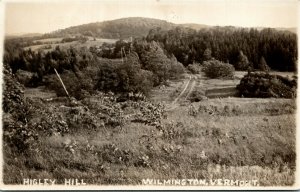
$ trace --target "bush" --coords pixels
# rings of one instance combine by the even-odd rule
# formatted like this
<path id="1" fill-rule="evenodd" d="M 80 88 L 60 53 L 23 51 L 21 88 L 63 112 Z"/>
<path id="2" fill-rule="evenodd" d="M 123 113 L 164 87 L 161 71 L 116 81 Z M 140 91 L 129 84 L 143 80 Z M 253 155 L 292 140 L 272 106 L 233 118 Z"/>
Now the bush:
<path id="1" fill-rule="evenodd" d="M 200 68 L 199 64 L 191 64 L 187 66 L 187 69 L 193 74 L 199 74 L 201 72 L 201 68 Z"/>
<path id="2" fill-rule="evenodd" d="M 22 107 L 24 100 L 24 90 L 23 92 L 24 87 L 20 84 L 12 73 L 10 69 L 4 69 L 4 75 L 3 94 L 3 100 L 2 104 L 3 110 L 5 113 L 18 113 L 18 110 L 14 110 Z"/>
<path id="3" fill-rule="evenodd" d="M 74 72 L 66 71 L 65 72 L 60 74 L 62 80 L 70 96 L 77 98 L 75 99 L 80 99 L 80 100 L 93 93 L 93 81 L 89 75 L 84 73 L 79 73 L 77 74 L 81 74 L 77 77 Z M 54 75 L 49 75 L 45 80 L 46 87 L 51 90 L 53 90 L 56 92 L 57 96 L 67 96 L 57 76 L 53 74 Z"/>
<path id="4" fill-rule="evenodd" d="M 81 36 L 77 36 L 75 37 L 70 37 L 64 38 L 60 41 L 63 43 L 71 42 L 76 41 L 78 41 L 82 43 L 86 42 L 88 39 L 87 37 Z"/>
<path id="5" fill-rule="evenodd" d="M 206 74 L 207 77 L 212 78 L 221 78 L 232 79 L 234 76 L 235 69 L 234 68 L 231 64 L 226 64 L 221 62 L 217 60 L 209 60 L 211 61 L 206 61 L 204 62 L 202 71 Z"/>
<path id="6" fill-rule="evenodd" d="M 193 91 L 189 97 L 189 100 L 192 102 L 198 102 L 204 100 L 205 100 L 208 98 L 206 97 L 204 92 L 199 90 L 194 90 L 196 91 Z"/>
<path id="7" fill-rule="evenodd" d="M 180 75 L 184 73 L 184 66 L 181 64 L 183 63 L 181 63 L 176 60 L 171 59 L 171 66 L 169 71 L 170 77 L 170 79 L 177 79 L 181 76 Z"/>
<path id="8" fill-rule="evenodd" d="M 18 82 L 19 82 L 25 86 L 28 86 L 30 83 L 33 77 L 37 75 L 36 74 L 32 72 L 27 71 L 19 69 L 16 73 L 15 75 L 16 75 Z"/>
<path id="9" fill-rule="evenodd" d="M 117 60 L 109 60 L 109 62 L 102 62 L 100 65 L 97 77 L 97 81 L 95 85 L 95 89 L 107 92 L 111 91 L 117 93 L 131 93 L 129 92 L 138 93 L 142 93 L 148 96 L 153 86 L 153 74 L 151 71 L 142 69 L 141 66 L 140 61 L 137 55 L 133 52 L 128 55 L 123 63 L 121 63 Z"/>
<path id="10" fill-rule="evenodd" d="M 261 72 L 257 72 L 255 73 L 249 73 L 243 77 L 240 83 L 237 87 L 240 96 L 249 97 L 253 97 L 266 98 L 270 97 L 281 98 L 295 98 L 296 96 L 297 81 L 294 77 L 294 79 L 290 79 L 286 77 L 283 77 L 279 75 L 272 75 L 267 73 Z"/>
<path id="11" fill-rule="evenodd" d="M 24 87 L 20 84 L 12 73 L 10 69 L 5 65 L 4 73 L 3 96 L 3 101 L 2 105 L 4 114 L 3 115 L 3 135 L 4 147 L 10 147 L 16 149 L 16 152 L 25 153 L 35 149 L 39 141 L 38 139 L 36 130 L 30 126 L 29 126 L 28 122 L 31 118 L 32 110 L 31 102 L 26 100 L 24 97 Z"/>
<path id="12" fill-rule="evenodd" d="M 182 73 L 184 73 L 184 69 L 183 65 L 179 62 L 177 61 L 176 57 L 172 55 L 170 58 L 166 55 L 163 49 L 157 42 L 153 42 L 149 43 L 143 42 L 143 43 L 135 45 L 135 49 L 140 59 L 142 69 L 150 71 L 153 73 L 153 80 L 154 86 L 157 86 L 162 84 L 166 81 L 170 79 L 174 79 L 179 78 Z"/>

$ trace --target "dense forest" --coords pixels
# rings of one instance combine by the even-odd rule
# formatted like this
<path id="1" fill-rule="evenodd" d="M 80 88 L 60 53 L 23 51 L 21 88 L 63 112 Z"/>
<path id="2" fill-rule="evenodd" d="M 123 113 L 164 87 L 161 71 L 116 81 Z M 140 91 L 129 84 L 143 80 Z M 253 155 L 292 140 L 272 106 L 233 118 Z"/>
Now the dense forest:
<path id="1" fill-rule="evenodd" d="M 134 17 L 87 24 L 86 24 L 55 31 L 51 33 L 35 37 L 25 37 L 18 39 L 9 39 L 10 43 L 19 45 L 14 47 L 24 47 L 36 44 L 37 40 L 49 37 L 65 37 L 63 41 L 72 40 L 72 36 L 78 36 L 82 38 L 88 37 L 107 38 L 113 38 L 123 40 L 130 38 L 143 38 L 149 42 L 154 41 L 159 42 L 161 47 L 169 57 L 175 56 L 177 60 L 186 66 L 193 63 L 200 63 L 211 58 L 214 58 L 223 62 L 233 64 L 236 70 L 247 70 L 249 66 L 260 70 L 262 65 L 267 64 L 272 70 L 283 71 L 296 71 L 297 55 L 297 35 L 289 30 L 265 28 L 263 29 L 252 28 L 224 27 L 214 27 L 196 24 L 174 24 L 163 20 Z M 109 47 L 103 48 L 101 53 L 97 53 L 98 56 L 109 58 L 120 58 L 120 47 L 125 46 L 128 53 L 130 46 L 120 40 L 115 46 L 115 51 Z"/>
<path id="2" fill-rule="evenodd" d="M 50 89 L 57 91 L 58 96 L 65 95 L 55 76 L 54 68 L 61 74 L 62 78 L 69 88 L 69 91 L 79 99 L 82 97 L 81 91 L 87 91 L 91 93 L 96 90 L 108 92 L 110 91 L 122 93 L 126 93 L 130 92 L 148 94 L 153 86 L 157 86 L 168 81 L 166 80 L 179 78 L 184 71 L 184 66 L 173 57 L 168 57 L 158 43 L 145 41 L 135 42 L 134 47 L 125 49 L 130 52 L 126 53 L 124 47 L 123 58 L 118 60 L 123 51 L 122 47 L 125 42 L 121 41 L 117 42 L 112 56 L 115 59 L 107 59 L 100 57 L 90 49 L 84 47 L 78 50 L 72 47 L 65 49 L 61 49 L 58 45 L 54 50 L 48 51 L 32 51 L 31 49 L 25 50 L 19 47 L 20 44 L 13 41 L 7 41 L 5 47 L 4 64 L 10 68 L 13 74 L 15 74 L 19 77 L 19 81 L 26 86 L 33 87 L 44 85 Z"/>
<path id="3" fill-rule="evenodd" d="M 121 38 L 113 44 L 105 43 L 87 47 L 88 36 L 98 36 L 94 33 L 72 37 L 69 32 L 76 32 L 83 34 L 84 26 L 69 28 L 63 31 L 70 37 L 63 36 L 61 43 L 76 41 L 81 42 L 81 47 L 76 47 L 63 48 L 58 45 L 55 49 L 34 51 L 22 48 L 32 45 L 42 37 L 31 37 L 15 39 L 6 39 L 5 43 L 4 64 L 10 67 L 13 74 L 20 74 L 20 71 L 30 72 L 30 80 L 19 79 L 24 85 L 33 87 L 44 85 L 51 89 L 59 89 L 59 83 L 54 81 L 54 68 L 59 72 L 64 80 L 69 83 L 74 93 L 87 88 L 89 93 L 94 90 L 120 92 L 141 92 L 147 95 L 153 86 L 157 86 L 161 84 L 166 84 L 169 79 L 179 78 L 184 71 L 184 66 L 191 71 L 197 71 L 199 66 L 204 67 L 206 62 L 212 60 L 219 66 L 223 66 L 230 71 L 239 70 L 250 70 L 267 71 L 271 70 L 282 71 L 297 71 L 297 35 L 287 31 L 280 31 L 272 29 L 265 29 L 261 30 L 244 28 L 228 27 L 213 27 L 197 30 L 185 27 L 176 27 L 170 23 L 154 20 L 146 20 L 142 18 L 128 18 L 114 21 L 123 26 L 119 29 L 125 29 L 124 26 L 131 28 L 132 19 L 138 19 L 138 28 L 144 26 L 149 32 L 143 37 L 137 37 L 130 40 Z M 119 25 L 109 27 L 112 31 Z M 230 65 L 225 67 L 222 63 Z M 88 28 L 89 24 L 87 24 L 86 33 Z M 127 34 L 132 34 L 129 30 Z"/>
<path id="4" fill-rule="evenodd" d="M 279 31 L 272 29 L 264 29 L 260 31 L 256 29 L 252 29 L 229 27 L 216 27 L 197 31 L 189 28 L 176 27 L 175 29 L 167 30 L 163 30 L 159 28 L 152 29 L 146 37 L 147 41 L 155 41 L 160 42 L 161 46 L 170 54 L 172 54 L 182 63 L 186 66 L 191 63 L 197 62 L 200 63 L 213 57 L 218 60 L 229 63 L 234 65 L 237 70 L 247 70 L 248 66 L 259 69 L 261 64 L 266 62 L 269 67 L 273 70 L 284 71 L 296 71 L 297 53 L 297 39 L 296 34 L 286 31 Z"/>

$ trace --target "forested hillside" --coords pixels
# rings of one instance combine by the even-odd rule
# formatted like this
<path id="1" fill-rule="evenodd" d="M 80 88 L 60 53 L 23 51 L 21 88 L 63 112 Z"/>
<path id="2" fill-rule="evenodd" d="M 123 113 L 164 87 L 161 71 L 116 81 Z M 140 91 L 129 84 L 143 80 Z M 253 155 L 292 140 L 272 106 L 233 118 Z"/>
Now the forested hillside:
<path id="1" fill-rule="evenodd" d="M 98 22 L 76 26 L 71 27 L 61 30 L 56 31 L 48 35 L 54 36 L 75 35 L 77 34 L 97 37 L 106 38 L 120 38 L 137 37 L 146 36 L 151 28 L 162 28 L 166 30 L 173 28 L 176 25 L 174 24 L 163 20 L 146 18 L 134 17 L 124 18 L 111 21 Z"/>
<path id="2" fill-rule="evenodd" d="M 268 28 L 242 28 L 230 26 L 224 27 L 216 27 L 198 24 L 175 24 L 163 20 L 137 17 L 131 17 L 108 21 L 93 23 L 70 27 L 37 37 L 24 38 L 18 39 L 11 39 L 9 44 L 14 44 L 19 48 L 37 44 L 40 39 L 51 37 L 58 37 L 67 39 L 79 37 L 86 38 L 87 36 L 97 38 L 119 39 L 138 38 L 144 38 L 149 42 L 154 41 L 158 42 L 164 51 L 170 56 L 174 55 L 178 61 L 187 66 L 193 63 L 203 63 L 203 61 L 214 58 L 223 62 L 233 64 L 236 70 L 248 70 L 249 68 L 263 70 L 267 65 L 271 70 L 282 71 L 297 71 L 297 35 L 293 33 L 294 29 L 288 29 L 280 28 L 276 29 Z M 115 45 L 115 50 L 111 47 L 107 46 L 102 48 L 101 52 L 98 56 L 109 58 L 120 58 L 120 48 L 126 44 L 120 43 Z M 129 43 L 125 49 L 129 52 Z"/>
<path id="3" fill-rule="evenodd" d="M 175 56 L 178 60 L 185 65 L 195 62 L 201 63 L 214 57 L 214 58 L 224 62 L 228 62 L 234 65 L 237 70 L 246 70 L 249 66 L 259 70 L 265 62 L 272 70 L 285 71 L 296 71 L 297 51 L 297 39 L 296 34 L 286 31 L 278 31 L 274 29 L 264 29 L 260 31 L 256 29 L 239 28 L 231 27 L 216 27 L 199 30 L 199 31 L 188 28 L 175 27 L 177 28 L 169 30 L 155 29 L 150 31 L 147 37 L 147 41 L 156 41 L 160 42 L 164 49 Z"/>

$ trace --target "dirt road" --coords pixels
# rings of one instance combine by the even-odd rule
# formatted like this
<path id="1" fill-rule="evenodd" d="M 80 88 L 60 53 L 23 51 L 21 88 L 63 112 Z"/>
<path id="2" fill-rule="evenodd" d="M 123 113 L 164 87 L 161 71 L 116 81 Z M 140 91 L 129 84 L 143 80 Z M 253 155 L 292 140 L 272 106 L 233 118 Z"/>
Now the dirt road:
<path id="1" fill-rule="evenodd" d="M 186 100 L 193 90 L 197 82 L 197 76 L 195 75 L 191 75 L 190 74 L 189 79 L 180 93 L 169 106 L 168 105 L 166 110 L 169 111 L 176 109 L 178 106 L 179 108 L 179 101 L 183 99 L 184 100 Z"/>
<path id="2" fill-rule="evenodd" d="M 188 98 L 194 89 L 195 86 L 197 82 L 197 76 L 193 76 L 192 78 L 192 82 L 190 87 L 189 90 L 186 95 L 185 100 L 188 99 Z"/>

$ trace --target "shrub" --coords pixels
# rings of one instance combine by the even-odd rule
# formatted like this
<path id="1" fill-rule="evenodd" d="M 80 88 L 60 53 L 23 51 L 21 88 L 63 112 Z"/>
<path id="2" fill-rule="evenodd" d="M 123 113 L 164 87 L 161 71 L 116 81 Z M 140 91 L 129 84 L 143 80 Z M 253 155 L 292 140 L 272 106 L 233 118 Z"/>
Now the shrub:
<path id="1" fill-rule="evenodd" d="M 199 64 L 191 64 L 187 66 L 187 69 L 193 74 L 199 74 L 201 72 L 201 68 L 200 68 Z"/>
<path id="2" fill-rule="evenodd" d="M 181 63 L 177 61 L 176 57 L 173 55 L 169 58 L 165 53 L 163 49 L 157 42 L 153 42 L 149 43 L 143 42 L 143 43 L 135 45 L 135 50 L 136 50 L 139 57 L 142 65 L 141 68 L 152 72 L 153 74 L 153 80 L 154 86 L 157 86 L 162 84 L 166 81 L 170 79 L 175 79 L 180 77 L 180 75 L 184 72 L 184 68 L 182 64 Z"/>
<path id="3" fill-rule="evenodd" d="M 60 74 L 62 80 L 70 96 L 74 97 L 77 99 L 82 99 L 89 95 L 93 93 L 93 81 L 90 76 L 87 75 L 89 74 L 81 73 L 77 73 L 81 75 L 77 76 L 76 77 L 75 73 L 69 71 L 65 71 L 65 72 Z M 49 75 L 45 80 L 46 87 L 51 90 L 53 90 L 56 92 L 57 96 L 67 96 L 57 76 L 53 74 L 54 75 Z"/>
<path id="4" fill-rule="evenodd" d="M 295 79 L 290 79 L 286 77 L 283 77 L 279 75 L 272 75 L 267 73 L 261 72 L 258 72 L 254 73 L 249 73 L 243 77 L 240 83 L 237 87 L 240 96 L 249 97 L 257 97 L 266 98 L 270 97 L 281 98 L 295 98 L 296 96 L 297 80 Z"/>
<path id="5" fill-rule="evenodd" d="M 182 63 L 178 62 L 177 60 L 171 59 L 171 67 L 169 72 L 170 74 L 170 79 L 177 79 L 181 76 L 180 75 L 184 73 L 184 65 L 183 67 Z"/>
<path id="6" fill-rule="evenodd" d="M 82 43 L 86 42 L 88 39 L 87 37 L 81 36 L 77 36 L 75 37 L 70 37 L 64 38 L 60 41 L 63 43 L 71 42 L 76 41 L 78 41 Z"/>
<path id="7" fill-rule="evenodd" d="M 39 136 L 36 129 L 20 122 L 16 122 L 12 123 L 8 122 L 4 122 L 4 131 L 3 135 L 4 141 L 4 146 L 10 146 L 11 148 L 15 148 L 17 152 L 24 153 L 24 154 L 32 151 L 36 151 L 38 149 L 39 137 Z"/>
<path id="8" fill-rule="evenodd" d="M 226 78 L 232 79 L 234 76 L 234 71 L 235 73 L 234 67 L 230 64 L 226 64 L 221 62 L 217 60 L 209 60 L 211 61 L 206 61 L 204 62 L 202 71 L 204 72 L 207 77 L 212 78 Z"/>
<path id="9" fill-rule="evenodd" d="M 197 102 L 207 99 L 207 97 L 206 97 L 204 92 L 199 90 L 194 90 L 196 91 L 193 91 L 189 97 L 189 100 L 192 102 Z"/>
<path id="10" fill-rule="evenodd" d="M 4 69 L 4 75 L 3 94 L 3 99 L 2 106 L 5 113 L 14 113 L 19 111 L 14 109 L 21 107 L 23 105 L 24 95 L 24 90 L 23 92 L 24 87 L 17 81 L 15 77 L 9 69 Z"/>
<path id="11" fill-rule="evenodd" d="M 11 146 L 9 147 L 15 148 L 17 152 L 26 153 L 31 150 L 35 150 L 38 143 L 37 131 L 27 124 L 30 118 L 32 113 L 32 109 L 31 102 L 26 100 L 24 96 L 23 86 L 19 83 L 9 68 L 5 65 L 4 73 L 3 96 L 3 120 L 3 135 L 4 147 Z"/>
<path id="12" fill-rule="evenodd" d="M 111 91 L 117 93 L 131 93 L 129 92 L 138 93 L 142 93 L 145 95 L 149 94 L 153 86 L 153 74 L 151 71 L 142 69 L 141 66 L 140 61 L 136 53 L 133 52 L 127 56 L 124 62 L 121 63 L 116 60 L 111 60 L 108 62 L 102 62 L 100 65 L 95 85 L 95 89 L 107 92 Z"/>
<path id="13" fill-rule="evenodd" d="M 28 86 L 29 85 L 31 81 L 36 75 L 35 73 L 19 69 L 16 73 L 15 75 L 16 75 L 18 81 L 25 86 Z"/>

